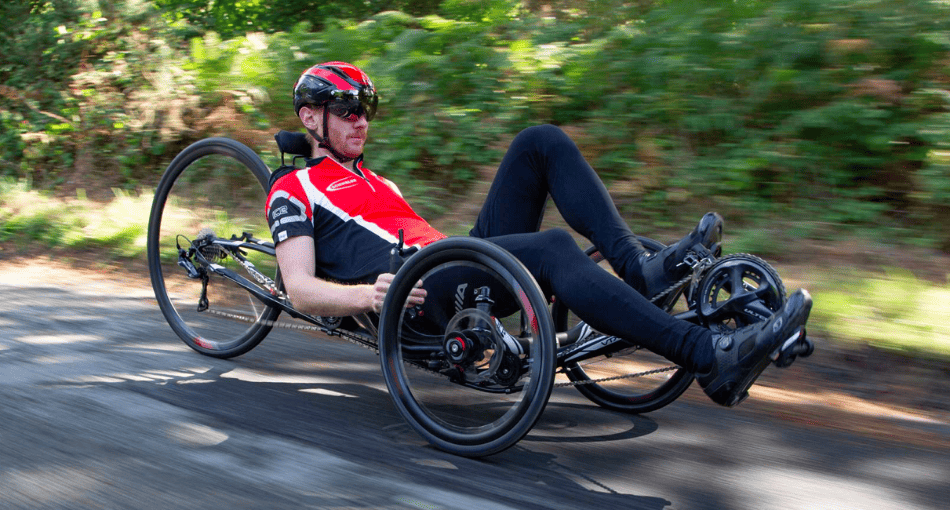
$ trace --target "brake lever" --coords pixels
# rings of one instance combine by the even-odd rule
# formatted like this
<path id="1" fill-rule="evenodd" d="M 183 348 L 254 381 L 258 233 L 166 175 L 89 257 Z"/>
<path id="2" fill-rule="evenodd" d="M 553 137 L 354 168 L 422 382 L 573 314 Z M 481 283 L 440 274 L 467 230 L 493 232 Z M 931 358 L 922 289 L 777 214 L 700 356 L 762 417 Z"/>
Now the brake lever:
<path id="1" fill-rule="evenodd" d="M 403 229 L 398 229 L 398 243 L 391 249 L 390 258 L 389 273 L 395 274 L 403 261 L 402 257 L 404 254 L 404 233 Z"/>

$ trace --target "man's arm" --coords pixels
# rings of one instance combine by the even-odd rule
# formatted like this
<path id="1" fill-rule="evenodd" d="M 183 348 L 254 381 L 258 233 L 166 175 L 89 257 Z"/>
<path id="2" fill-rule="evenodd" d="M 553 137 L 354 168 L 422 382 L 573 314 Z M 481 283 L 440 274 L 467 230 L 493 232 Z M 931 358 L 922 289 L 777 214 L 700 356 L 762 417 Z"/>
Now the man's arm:
<path id="1" fill-rule="evenodd" d="M 319 316 L 350 316 L 372 311 L 379 312 L 394 275 L 386 273 L 379 276 L 375 284 L 344 285 L 331 282 L 315 277 L 314 239 L 308 236 L 295 236 L 280 242 L 275 249 L 285 288 L 295 308 L 309 314 Z M 409 305 L 423 304 L 426 290 L 417 287 L 410 294 Z"/>

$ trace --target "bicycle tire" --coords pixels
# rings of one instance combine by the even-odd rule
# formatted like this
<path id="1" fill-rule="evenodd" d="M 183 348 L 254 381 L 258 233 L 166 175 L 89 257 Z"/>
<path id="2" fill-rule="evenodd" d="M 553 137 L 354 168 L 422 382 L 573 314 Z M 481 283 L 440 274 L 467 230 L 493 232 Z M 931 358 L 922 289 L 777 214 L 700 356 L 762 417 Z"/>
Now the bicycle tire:
<path id="1" fill-rule="evenodd" d="M 254 317 L 254 323 L 186 310 L 191 304 L 197 308 L 196 287 L 199 283 L 184 276 L 185 271 L 177 267 L 178 243 L 186 243 L 205 229 L 214 227 L 216 236 L 226 238 L 266 224 L 262 210 L 266 196 L 270 171 L 257 154 L 242 143 L 226 138 L 207 138 L 194 143 L 179 153 L 166 169 L 157 187 L 150 214 L 147 241 L 147 256 L 151 282 L 159 307 L 172 329 L 185 344 L 201 354 L 218 358 L 229 358 L 246 353 L 260 343 L 272 329 L 271 322 L 277 319 L 281 309 L 265 306 L 231 281 L 213 276 L 209 277 L 208 296 L 211 307 L 221 306 L 226 313 Z M 280 279 L 275 260 L 273 274 L 279 286 Z M 217 263 L 229 264 L 223 259 Z"/>
<path id="2" fill-rule="evenodd" d="M 573 362 L 565 364 L 564 369 L 569 380 L 576 383 L 577 390 L 592 402 L 604 408 L 624 413 L 639 414 L 657 410 L 673 402 L 689 388 L 694 376 L 681 366 L 673 371 L 641 377 L 615 380 L 610 382 L 594 383 L 589 381 L 601 378 L 642 372 L 672 364 L 654 353 L 631 347 L 629 355 L 622 351 L 609 358 L 603 357 L 590 360 L 588 364 Z M 552 317 L 557 331 L 565 331 L 571 326 L 570 311 L 556 299 L 552 307 Z M 648 251 L 655 252 L 663 248 L 663 244 L 651 239 L 637 236 Z M 584 252 L 596 262 L 601 263 L 604 259 L 594 246 Z M 665 300 L 665 311 L 670 312 L 675 304 L 674 300 Z"/>
<path id="3" fill-rule="evenodd" d="M 459 456 L 480 457 L 497 453 L 514 445 L 530 431 L 544 410 L 553 387 L 556 348 L 553 327 L 545 298 L 533 277 L 515 257 L 496 245 L 481 239 L 458 237 L 438 241 L 411 257 L 396 274 L 381 313 L 379 333 L 379 347 L 383 375 L 397 410 L 414 430 L 438 448 Z M 421 362 L 409 354 L 413 343 L 404 310 L 405 300 L 416 281 L 442 277 L 440 284 L 450 284 L 449 275 L 458 268 L 468 271 L 480 271 L 502 283 L 493 290 L 493 297 L 505 298 L 503 291 L 517 297 L 517 312 L 500 321 L 528 343 L 525 352 L 515 363 L 525 372 L 507 387 L 521 389 L 506 394 L 504 388 L 490 383 L 479 389 L 453 382 L 443 375 L 418 366 L 439 362 L 436 355 Z M 526 332 L 516 330 L 526 327 Z"/>

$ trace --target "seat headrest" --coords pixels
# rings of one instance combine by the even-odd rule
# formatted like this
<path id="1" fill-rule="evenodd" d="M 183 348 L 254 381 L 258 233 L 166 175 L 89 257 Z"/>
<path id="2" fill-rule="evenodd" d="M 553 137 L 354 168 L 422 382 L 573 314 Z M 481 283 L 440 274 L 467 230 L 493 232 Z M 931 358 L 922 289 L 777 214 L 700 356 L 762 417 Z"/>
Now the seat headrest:
<path id="1" fill-rule="evenodd" d="M 282 153 L 310 157 L 312 153 L 312 148 L 307 138 L 306 134 L 298 132 L 291 132 L 281 130 L 275 136 L 279 149 Z"/>

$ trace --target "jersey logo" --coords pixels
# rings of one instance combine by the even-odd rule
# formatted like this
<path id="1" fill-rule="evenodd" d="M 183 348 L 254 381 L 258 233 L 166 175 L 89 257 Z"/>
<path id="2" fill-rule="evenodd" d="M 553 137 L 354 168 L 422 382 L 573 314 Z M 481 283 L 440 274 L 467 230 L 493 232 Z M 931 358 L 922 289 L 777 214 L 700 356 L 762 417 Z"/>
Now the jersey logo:
<path id="1" fill-rule="evenodd" d="M 325 189 L 329 192 L 333 192 L 338 191 L 356 186 L 358 183 L 358 179 L 354 177 L 346 177 L 333 182 Z"/>
<path id="2" fill-rule="evenodd" d="M 279 217 L 288 213 L 288 207 L 285 205 L 279 207 L 272 212 L 271 216 L 275 219 Z"/>

